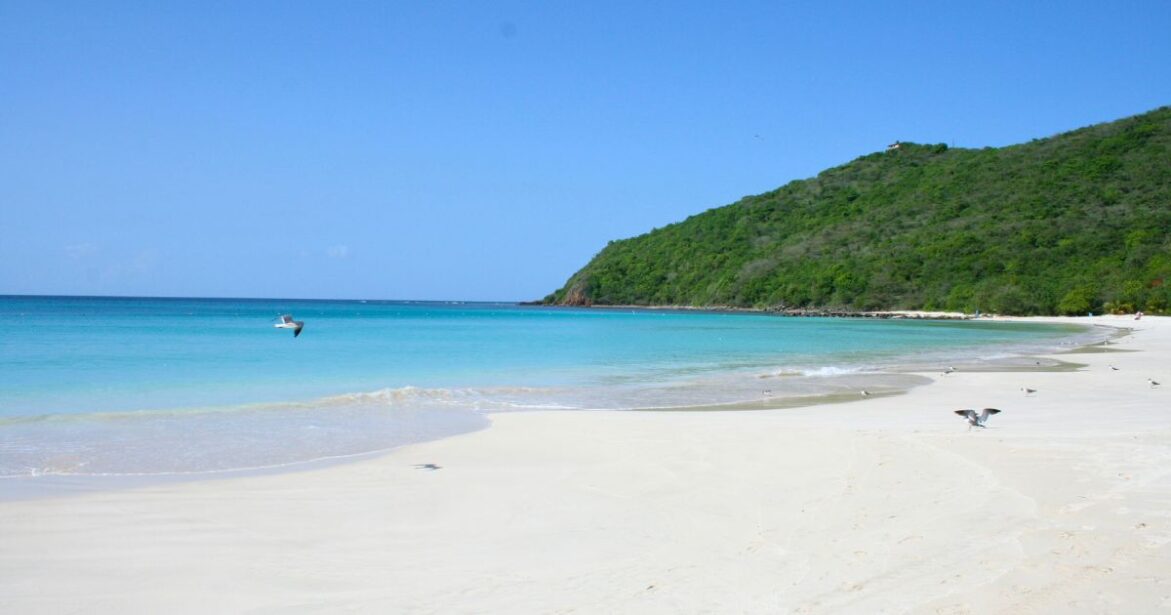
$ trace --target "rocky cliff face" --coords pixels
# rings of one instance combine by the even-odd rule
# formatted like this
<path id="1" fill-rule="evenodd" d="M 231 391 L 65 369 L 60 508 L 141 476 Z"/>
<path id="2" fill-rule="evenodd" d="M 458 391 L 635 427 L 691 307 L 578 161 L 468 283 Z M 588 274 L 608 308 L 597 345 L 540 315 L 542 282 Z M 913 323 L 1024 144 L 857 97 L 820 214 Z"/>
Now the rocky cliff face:
<path id="1" fill-rule="evenodd" d="M 585 290 L 584 285 L 579 283 L 574 285 L 566 291 L 564 297 L 559 303 L 569 306 L 590 306 L 594 303 Z"/>

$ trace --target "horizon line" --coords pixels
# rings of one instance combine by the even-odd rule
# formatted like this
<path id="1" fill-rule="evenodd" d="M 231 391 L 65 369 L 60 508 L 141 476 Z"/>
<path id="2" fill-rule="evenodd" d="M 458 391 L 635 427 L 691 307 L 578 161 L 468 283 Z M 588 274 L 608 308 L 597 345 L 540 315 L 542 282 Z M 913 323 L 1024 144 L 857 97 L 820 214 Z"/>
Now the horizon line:
<path id="1" fill-rule="evenodd" d="M 459 299 L 390 299 L 368 298 L 307 298 L 285 297 L 235 297 L 231 296 L 135 295 L 43 294 L 38 293 L 20 294 L 0 293 L 0 298 L 52 298 L 75 299 L 153 299 L 176 300 L 233 300 L 256 301 L 317 301 L 321 302 L 338 301 L 393 302 L 412 303 L 449 303 L 514 304 L 526 303 L 526 300 L 481 300 Z"/>

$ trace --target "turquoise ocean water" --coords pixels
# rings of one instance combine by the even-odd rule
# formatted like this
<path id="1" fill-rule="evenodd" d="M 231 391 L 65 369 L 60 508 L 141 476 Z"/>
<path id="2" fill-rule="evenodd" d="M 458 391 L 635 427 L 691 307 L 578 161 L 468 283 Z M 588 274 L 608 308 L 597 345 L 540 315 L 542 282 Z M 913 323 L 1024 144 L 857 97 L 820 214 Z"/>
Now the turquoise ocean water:
<path id="1" fill-rule="evenodd" d="M 890 383 L 880 374 L 910 367 L 979 362 L 1018 353 L 1050 349 L 1095 335 L 1081 327 L 981 322 L 783 318 L 759 314 L 545 308 L 495 303 L 46 297 L 0 297 L 0 480 L 49 475 L 169 475 L 271 467 L 365 453 L 484 427 L 489 413 L 533 409 L 633 409 L 728 404 L 856 390 L 860 382 L 879 389 Z M 283 312 L 307 323 L 300 338 L 272 326 Z"/>

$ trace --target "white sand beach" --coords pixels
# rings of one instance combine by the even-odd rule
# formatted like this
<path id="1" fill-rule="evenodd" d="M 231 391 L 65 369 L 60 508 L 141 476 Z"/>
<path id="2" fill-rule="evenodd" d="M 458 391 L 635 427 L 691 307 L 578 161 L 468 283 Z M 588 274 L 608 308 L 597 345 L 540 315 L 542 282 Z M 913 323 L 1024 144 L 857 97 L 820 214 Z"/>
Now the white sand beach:
<path id="1" fill-rule="evenodd" d="M 542 412 L 493 415 L 487 430 L 399 449 L 378 458 L 301 472 L 164 485 L 0 504 L 0 611 L 8 613 L 343 613 L 879 613 L 1146 613 L 1171 610 L 1171 317 L 1055 319 L 1134 328 L 1104 351 L 1057 356 L 1086 366 L 1078 371 L 928 373 L 935 382 L 900 395 L 798 409 L 730 412 Z M 984 430 L 970 430 L 952 409 L 1002 408 Z"/>

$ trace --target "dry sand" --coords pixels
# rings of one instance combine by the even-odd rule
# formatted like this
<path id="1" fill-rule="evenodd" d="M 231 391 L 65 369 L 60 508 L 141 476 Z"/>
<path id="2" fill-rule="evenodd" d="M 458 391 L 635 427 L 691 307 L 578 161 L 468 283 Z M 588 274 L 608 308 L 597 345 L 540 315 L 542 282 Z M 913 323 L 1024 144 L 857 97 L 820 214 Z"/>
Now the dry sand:
<path id="1" fill-rule="evenodd" d="M 1087 365 L 1078 372 L 929 373 L 936 381 L 904 395 L 810 408 L 751 412 L 556 412 L 495 415 L 488 430 L 400 449 L 377 459 L 309 471 L 0 503 L 0 611 L 14 613 L 176 612 L 585 613 L 705 612 L 1144 613 L 1171 610 L 1171 319 L 1097 317 L 1092 321 L 1136 329 L 1105 352 L 1060 356 Z M 1001 407 L 987 429 L 968 431 L 953 408 Z M 1150 389 L 1147 377 L 1166 383 Z"/>

